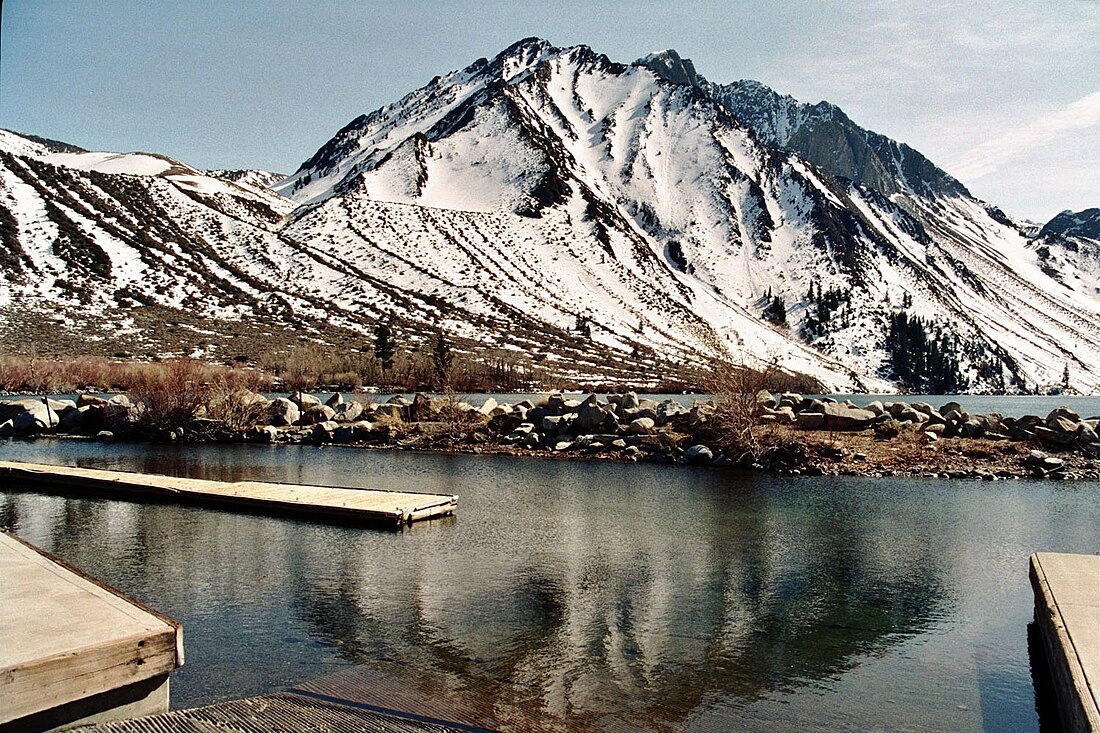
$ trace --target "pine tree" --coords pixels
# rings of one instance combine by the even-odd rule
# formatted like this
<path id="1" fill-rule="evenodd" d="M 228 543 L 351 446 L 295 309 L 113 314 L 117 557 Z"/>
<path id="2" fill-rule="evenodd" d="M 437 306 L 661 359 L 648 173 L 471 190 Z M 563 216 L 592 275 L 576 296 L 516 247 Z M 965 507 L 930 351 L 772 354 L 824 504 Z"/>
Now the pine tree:
<path id="1" fill-rule="evenodd" d="M 374 328 L 373 353 L 380 361 L 383 374 L 383 380 L 385 380 L 387 372 L 393 368 L 397 345 L 393 316 L 391 314 L 386 320 L 377 322 Z"/>
<path id="2" fill-rule="evenodd" d="M 452 345 L 446 338 L 442 330 L 436 330 L 432 345 L 432 358 L 433 374 L 437 388 L 441 390 L 447 388 L 449 374 L 454 358 L 452 351 Z"/>

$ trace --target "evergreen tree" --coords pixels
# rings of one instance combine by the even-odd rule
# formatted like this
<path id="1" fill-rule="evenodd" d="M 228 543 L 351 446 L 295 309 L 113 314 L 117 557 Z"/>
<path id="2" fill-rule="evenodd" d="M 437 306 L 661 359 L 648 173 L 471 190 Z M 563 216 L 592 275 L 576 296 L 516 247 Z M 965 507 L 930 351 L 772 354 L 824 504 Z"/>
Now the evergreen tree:
<path id="1" fill-rule="evenodd" d="M 397 340 L 394 325 L 394 319 L 391 314 L 386 320 L 377 322 L 374 328 L 373 353 L 380 360 L 384 381 L 387 373 L 393 368 L 397 345 Z"/>
<path id="2" fill-rule="evenodd" d="M 449 374 L 454 358 L 452 351 L 452 345 L 446 338 L 442 330 L 436 330 L 432 344 L 432 357 L 433 375 L 436 387 L 441 390 L 447 387 Z"/>

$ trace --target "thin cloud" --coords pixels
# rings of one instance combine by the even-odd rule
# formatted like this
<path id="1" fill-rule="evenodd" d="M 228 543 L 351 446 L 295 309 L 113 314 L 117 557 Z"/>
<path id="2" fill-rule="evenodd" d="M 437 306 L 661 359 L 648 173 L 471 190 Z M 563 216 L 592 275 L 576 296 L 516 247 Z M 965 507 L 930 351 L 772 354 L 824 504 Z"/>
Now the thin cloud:
<path id="1" fill-rule="evenodd" d="M 998 171 L 1022 152 L 1048 144 L 1067 134 L 1100 126 L 1100 92 L 1095 92 L 1079 99 L 1062 109 L 1035 119 L 1029 123 L 978 145 L 959 156 L 956 162 L 949 167 L 955 176 L 964 180 L 977 180 Z"/>

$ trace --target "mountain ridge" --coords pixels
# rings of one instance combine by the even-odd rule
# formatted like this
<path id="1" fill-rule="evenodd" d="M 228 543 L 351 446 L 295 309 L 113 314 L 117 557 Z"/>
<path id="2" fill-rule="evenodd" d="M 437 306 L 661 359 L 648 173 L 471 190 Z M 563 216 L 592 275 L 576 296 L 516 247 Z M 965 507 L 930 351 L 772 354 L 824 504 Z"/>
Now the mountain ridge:
<path id="1" fill-rule="evenodd" d="M 575 363 L 596 360 L 664 372 L 719 357 L 811 374 L 833 388 L 890 389 L 908 356 L 926 365 L 909 390 L 945 383 L 982 391 L 1044 388 L 1057 383 L 1067 365 L 1081 391 L 1100 389 L 1098 305 L 1088 244 L 1040 241 L 911 148 L 860 128 L 832 104 L 803 105 L 751 81 L 715 86 L 672 50 L 619 64 L 583 45 L 562 50 L 541 39 L 523 39 L 497 55 L 435 78 L 402 99 L 352 120 L 274 189 L 281 194 L 261 204 L 271 215 L 243 214 L 242 207 L 261 206 L 259 191 L 222 192 L 219 199 L 192 189 L 179 213 L 180 227 L 257 280 L 252 293 L 311 304 L 306 310 L 352 335 L 393 314 L 426 331 L 438 327 L 472 347 L 479 343 L 549 359 L 568 351 Z M 900 315 L 920 326 L 920 344 L 903 343 Z M 822 157 L 828 150 L 847 152 L 831 173 Z M 195 184 L 163 177 L 176 191 Z M 930 381 L 954 369 L 957 381 Z"/>

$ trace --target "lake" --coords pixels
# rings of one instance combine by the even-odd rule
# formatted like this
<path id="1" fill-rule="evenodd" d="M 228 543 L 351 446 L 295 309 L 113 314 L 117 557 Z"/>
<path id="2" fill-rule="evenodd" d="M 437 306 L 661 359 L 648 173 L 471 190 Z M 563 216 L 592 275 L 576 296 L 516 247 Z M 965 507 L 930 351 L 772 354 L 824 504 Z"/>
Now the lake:
<path id="1" fill-rule="evenodd" d="M 953 482 L 926 479 L 810 478 L 644 464 L 585 463 L 492 456 L 456 456 L 300 446 L 136 445 L 43 440 L 0 442 L 0 458 L 231 480 L 258 479 L 459 494 L 458 516 L 391 533 L 167 505 L 60 498 L 0 488 L 0 525 L 184 623 L 187 664 L 173 675 L 173 708 L 269 692 L 357 664 L 381 661 L 462 678 L 511 704 L 542 710 L 597 729 L 615 720 L 658 731 L 790 730 L 1039 731 L 1027 640 L 1033 605 L 1026 560 L 1031 551 L 1100 552 L 1098 487 L 1082 482 Z"/>

